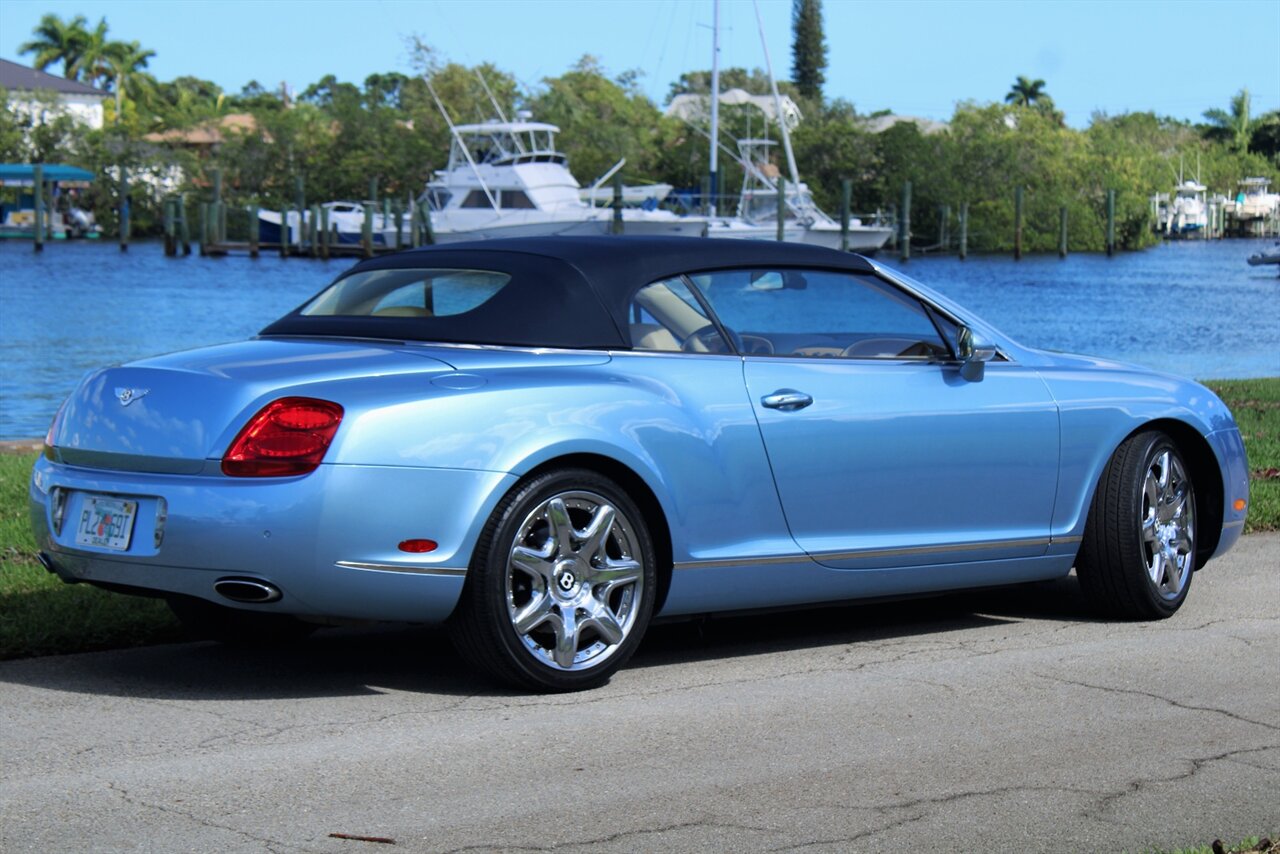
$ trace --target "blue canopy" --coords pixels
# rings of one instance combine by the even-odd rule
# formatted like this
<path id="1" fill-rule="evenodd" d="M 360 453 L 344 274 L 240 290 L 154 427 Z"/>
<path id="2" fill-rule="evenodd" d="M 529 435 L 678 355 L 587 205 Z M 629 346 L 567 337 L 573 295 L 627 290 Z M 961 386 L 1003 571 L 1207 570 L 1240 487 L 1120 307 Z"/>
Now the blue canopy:
<path id="1" fill-rule="evenodd" d="M 42 164 L 44 180 L 48 182 L 77 181 L 88 182 L 93 180 L 95 176 L 92 172 L 76 167 L 64 164 Z M 34 181 L 34 166 L 30 164 L 0 164 L 0 184 L 10 185 L 31 186 Z"/>

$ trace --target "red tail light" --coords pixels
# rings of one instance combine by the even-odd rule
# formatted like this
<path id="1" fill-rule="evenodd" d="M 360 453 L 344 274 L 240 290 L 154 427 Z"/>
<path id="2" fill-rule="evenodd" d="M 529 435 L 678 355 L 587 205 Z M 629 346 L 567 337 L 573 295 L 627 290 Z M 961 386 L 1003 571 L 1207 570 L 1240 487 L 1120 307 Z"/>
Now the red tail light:
<path id="1" fill-rule="evenodd" d="M 246 477 L 296 476 L 309 473 L 319 466 L 342 420 L 343 408 L 336 403 L 310 398 L 292 397 L 277 400 L 263 407 L 238 434 L 222 461 L 222 471 L 229 476 Z"/>

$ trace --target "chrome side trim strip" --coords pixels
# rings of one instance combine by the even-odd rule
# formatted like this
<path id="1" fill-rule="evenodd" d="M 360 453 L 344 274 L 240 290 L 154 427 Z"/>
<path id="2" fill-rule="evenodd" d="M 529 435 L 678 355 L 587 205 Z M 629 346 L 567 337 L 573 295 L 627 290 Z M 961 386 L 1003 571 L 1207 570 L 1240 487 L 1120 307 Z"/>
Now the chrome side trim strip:
<path id="1" fill-rule="evenodd" d="M 748 558 L 703 560 L 679 562 L 673 564 L 673 570 L 702 569 L 709 569 L 742 566 L 749 566 L 804 562 L 811 560 L 811 556 L 803 553 L 798 554 Z"/>
<path id="2" fill-rule="evenodd" d="M 812 556 L 817 560 L 850 560 L 919 555 L 953 551 L 970 551 L 992 549 L 1039 546 L 1046 546 L 1050 544 L 1050 537 L 1025 539 L 937 545 L 918 547 L 898 548 L 830 553 L 819 553 Z"/>
<path id="3" fill-rule="evenodd" d="M 460 568 L 436 566 L 416 566 L 401 564 L 389 564 L 346 561 L 337 561 L 334 565 L 344 568 L 362 570 L 391 572 L 438 576 L 448 576 L 452 577 L 463 576 L 468 572 L 465 568 Z"/>
<path id="4" fill-rule="evenodd" d="M 1241 519 L 1236 521 L 1224 523 L 1223 526 L 1223 530 L 1237 527 L 1241 527 L 1245 524 L 1245 520 Z"/>
<path id="5" fill-rule="evenodd" d="M 1035 538 L 899 548 L 893 548 L 843 552 L 804 553 L 789 555 L 749 558 L 678 562 L 674 564 L 674 570 L 720 568 L 736 566 L 752 566 L 799 562 L 807 560 L 851 560 L 906 556 L 956 551 L 972 551 L 989 549 L 1046 546 L 1056 543 L 1080 542 L 1083 537 L 1050 538 Z"/>

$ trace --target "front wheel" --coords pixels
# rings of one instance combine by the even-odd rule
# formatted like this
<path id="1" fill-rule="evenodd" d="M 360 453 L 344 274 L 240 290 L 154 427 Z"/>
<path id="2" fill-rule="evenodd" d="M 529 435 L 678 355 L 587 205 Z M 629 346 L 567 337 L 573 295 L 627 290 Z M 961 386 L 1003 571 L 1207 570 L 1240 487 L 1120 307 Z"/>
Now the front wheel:
<path id="1" fill-rule="evenodd" d="M 542 691 L 569 691 L 594 687 L 606 681 L 633 653 L 649 623 L 654 601 L 656 578 L 654 548 L 638 507 L 614 481 L 587 469 L 562 469 L 541 474 L 517 486 L 496 508 L 481 535 L 459 606 L 450 624 L 451 634 L 463 656 L 506 683 Z"/>
<path id="2" fill-rule="evenodd" d="M 1192 580 L 1196 558 L 1195 491 L 1176 444 L 1163 432 L 1147 431 L 1132 436 L 1119 447 L 1103 471 L 1089 514 L 1076 568 L 1084 594 L 1099 611 L 1127 619 L 1161 619 L 1173 615 L 1185 600 Z"/>

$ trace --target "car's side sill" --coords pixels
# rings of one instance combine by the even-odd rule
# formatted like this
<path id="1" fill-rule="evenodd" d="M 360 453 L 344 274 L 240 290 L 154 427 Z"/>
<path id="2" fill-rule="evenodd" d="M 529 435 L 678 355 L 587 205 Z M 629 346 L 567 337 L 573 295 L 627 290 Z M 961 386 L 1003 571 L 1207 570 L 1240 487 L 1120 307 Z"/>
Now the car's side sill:
<path id="1" fill-rule="evenodd" d="M 462 576 L 466 574 L 466 568 L 461 568 L 437 566 L 424 566 L 401 564 L 392 564 L 346 561 L 337 561 L 335 565 L 343 568 L 370 571 L 377 571 L 440 576 Z"/>
<path id="2" fill-rule="evenodd" d="M 737 566 L 755 566 L 813 561 L 876 559 L 954 552 L 1012 548 L 1036 547 L 1067 543 L 1077 543 L 1083 541 L 1081 536 L 1047 537 L 932 545 L 916 547 L 873 549 L 855 551 L 802 553 L 775 556 L 686 561 L 674 563 L 674 570 L 723 568 Z"/>

